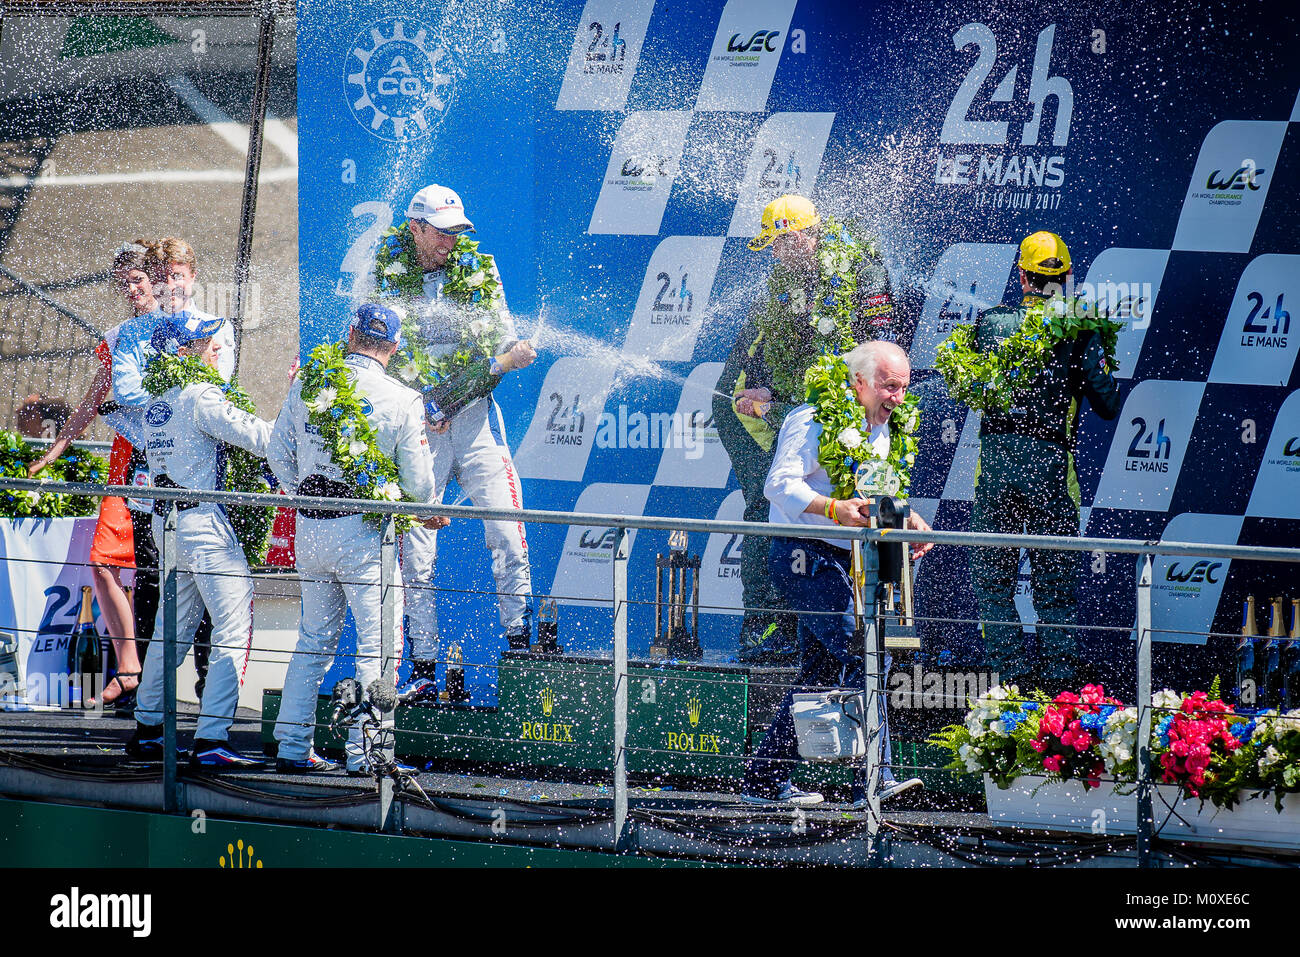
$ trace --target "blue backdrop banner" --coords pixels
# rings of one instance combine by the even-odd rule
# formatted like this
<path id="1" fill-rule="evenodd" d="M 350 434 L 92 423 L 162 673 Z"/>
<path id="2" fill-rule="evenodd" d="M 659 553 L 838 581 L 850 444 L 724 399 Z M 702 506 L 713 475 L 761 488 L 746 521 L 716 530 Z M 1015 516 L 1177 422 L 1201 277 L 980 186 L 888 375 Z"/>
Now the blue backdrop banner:
<path id="1" fill-rule="evenodd" d="M 1050 228 L 1069 242 L 1081 291 L 1124 322 L 1118 354 L 1123 406 L 1116 420 L 1082 417 L 1077 461 L 1082 497 L 1081 532 L 1101 536 L 1293 546 L 1300 528 L 1300 335 L 1289 328 L 1300 298 L 1300 60 L 1294 53 L 1298 13 L 1283 5 L 1188 2 L 1101 4 L 819 0 L 589 0 L 585 3 L 476 0 L 439 5 L 301 2 L 298 21 L 302 350 L 341 336 L 350 306 L 368 294 L 376 242 L 420 187 L 436 182 L 460 193 L 484 250 L 496 256 L 510 308 L 525 335 L 541 326 L 538 361 L 496 390 L 528 508 L 738 519 L 742 498 L 711 418 L 712 389 L 744 315 L 764 292 L 773 257 L 747 249 L 767 200 L 789 191 L 811 196 L 824 214 L 856 218 L 880 235 L 925 412 L 912 504 L 938 528 L 966 529 L 973 495 L 979 419 L 951 401 L 932 369 L 936 346 L 954 326 L 1013 294 L 1017 242 L 1030 231 Z M 1223 668 L 1223 646 L 1205 634 L 1236 630 L 1244 594 L 1300 596 L 1300 584 L 1277 566 L 1184 559 L 1158 561 L 1153 599 L 1163 664 L 1207 674 Z M 608 648 L 611 536 L 605 529 L 528 528 L 534 592 L 557 597 L 565 645 L 576 651 Z M 497 625 L 490 561 L 478 523 L 457 522 L 439 538 L 442 637 L 465 643 L 467 660 L 491 663 L 505 643 Z M 1093 626 L 1092 655 L 1128 655 L 1134 613 L 1133 560 L 1098 554 L 1080 560 L 1080 622 Z M 737 540 L 691 542 L 700 555 L 705 646 L 734 651 L 741 597 Z M 975 618 L 966 554 L 939 547 L 918 566 L 918 612 L 928 617 Z M 639 532 L 632 544 L 633 652 L 651 642 L 655 554 L 667 551 L 667 533 Z M 980 650 L 974 626 L 937 622 L 926 627 L 925 656 L 972 657 Z M 492 674 L 472 676 L 477 700 L 491 700 Z M 1032 620 L 1026 568 L 1022 567 L 1021 614 Z"/>

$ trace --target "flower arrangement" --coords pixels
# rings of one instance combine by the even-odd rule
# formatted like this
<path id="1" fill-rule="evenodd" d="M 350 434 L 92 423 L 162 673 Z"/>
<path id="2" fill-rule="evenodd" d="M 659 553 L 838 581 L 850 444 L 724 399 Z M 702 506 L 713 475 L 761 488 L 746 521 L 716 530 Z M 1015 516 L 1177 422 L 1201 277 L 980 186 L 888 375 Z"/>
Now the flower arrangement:
<path id="1" fill-rule="evenodd" d="M 9 518 L 34 517 L 84 517 L 96 514 L 101 500 L 97 497 L 19 490 L 7 490 L 0 497 L 0 517 Z M 41 478 L 59 482 L 96 484 L 103 485 L 108 480 L 109 464 L 105 459 L 80 449 L 73 448 L 50 464 L 41 474 Z M 27 468 L 42 453 L 16 433 L 0 430 L 0 475 L 7 477 L 28 478 Z"/>
<path id="2" fill-rule="evenodd" d="M 1046 780 L 1079 780 L 1086 790 L 1100 786 L 1102 773 L 1113 776 L 1118 794 L 1137 780 L 1137 710 L 1105 695 L 1101 685 L 1086 685 L 1077 693 L 1064 692 L 1049 700 L 1040 690 L 1023 698 L 1016 687 L 997 687 L 970 703 L 964 723 L 945 727 L 928 740 L 953 752 L 947 769 L 987 774 L 999 788 L 1006 789 L 1020 776 L 1041 776 Z M 1231 809 L 1247 794 L 1272 796 L 1279 812 L 1285 795 L 1300 792 L 1300 710 L 1241 715 L 1217 697 L 1217 681 L 1209 690 L 1182 695 L 1166 689 L 1153 695 L 1153 721 L 1150 745 L 1154 770 L 1160 771 L 1160 782 L 1177 786 L 1183 796 Z"/>
<path id="3" fill-rule="evenodd" d="M 809 298 L 805 275 L 778 262 L 768 282 L 769 301 L 758 321 L 764 360 L 771 372 L 775 395 L 781 399 L 795 400 L 804 393 L 804 373 L 819 354 L 847 351 L 855 345 L 852 327 L 858 290 L 858 268 L 864 260 L 878 257 L 873 241 L 856 234 L 856 224 L 841 224 L 829 215 L 822 222 L 816 251 L 817 271 Z"/>
<path id="4" fill-rule="evenodd" d="M 888 455 L 882 458 L 866 439 L 870 429 L 852 386 L 852 375 L 841 357 L 827 353 L 814 362 L 805 375 L 807 401 L 814 407 L 814 418 L 822 427 L 818 453 L 818 461 L 827 472 L 837 497 L 849 498 L 860 492 L 864 494 L 907 494 L 918 445 L 916 434 L 920 423 L 919 403 L 909 394 L 892 412 L 890 418 L 890 443 Z"/>
<path id="5" fill-rule="evenodd" d="M 1042 696 L 1035 700 L 1021 698 L 1018 687 L 994 686 L 984 696 L 969 703 L 971 708 L 962 724 L 948 726 L 930 738 L 930 742 L 950 749 L 955 757 L 946 767 L 973 773 L 988 773 L 999 788 L 1008 789 L 1015 779 L 1027 773 L 1035 758 L 1031 743 L 1037 736 L 1043 703 Z"/>
<path id="6" fill-rule="evenodd" d="M 501 379 L 492 366 L 504 343 L 504 332 L 497 310 L 504 298 L 492 255 L 479 252 L 479 243 L 461 233 L 441 269 L 444 275 L 443 295 L 459 305 L 473 308 L 472 317 L 456 324 L 460 339 L 454 348 L 438 356 L 431 355 L 424 344 L 418 322 L 411 316 L 404 317 L 402 335 L 403 343 L 392 363 L 398 377 L 420 388 L 468 376 L 474 379 L 477 392 L 486 396 Z M 422 297 L 424 269 L 420 266 L 409 221 L 385 231 L 378 248 L 375 269 L 376 292 L 379 297 L 412 300 Z"/>
<path id="7" fill-rule="evenodd" d="M 1101 773 L 1105 770 L 1105 760 L 1098 745 L 1107 736 L 1106 723 L 1113 715 L 1123 709 L 1122 703 L 1106 695 L 1101 685 L 1088 684 L 1077 694 L 1070 692 L 1059 693 L 1044 710 L 1038 726 L 1038 733 L 1029 745 L 1040 757 L 1042 768 L 1051 775 L 1063 780 L 1077 779 L 1082 781 L 1086 789 L 1099 787 Z"/>
<path id="8" fill-rule="evenodd" d="M 301 395 L 308 410 L 308 421 L 318 429 L 335 465 L 342 471 L 345 483 L 355 489 L 357 498 L 373 501 L 410 501 L 398 483 L 398 469 L 392 458 L 377 448 L 375 432 L 363 411 L 362 398 L 354 387 L 345 362 L 345 354 L 341 344 L 333 343 L 315 346 L 299 373 L 302 382 Z M 397 515 L 396 530 L 400 533 L 412 528 L 414 521 L 410 516 Z M 374 524 L 382 524 L 387 517 L 379 513 L 366 513 L 366 519 Z"/>
<path id="9" fill-rule="evenodd" d="M 1036 298 L 1028 307 L 1020 328 L 995 351 L 987 353 L 978 351 L 974 325 L 958 325 L 938 348 L 934 365 L 945 380 L 952 398 L 973 410 L 1007 412 L 1014 403 L 1018 387 L 1033 382 L 1045 368 L 1055 348 L 1060 342 L 1096 331 L 1100 334 L 1107 364 L 1112 370 L 1117 368 L 1115 356 L 1117 337 L 1121 324 L 1101 315 L 1082 301 L 1055 296 L 1050 298 Z"/>
<path id="10" fill-rule="evenodd" d="M 234 382 L 227 382 L 218 371 L 206 365 L 195 355 L 182 356 L 164 351 L 149 360 L 143 382 L 144 389 L 152 395 L 160 395 L 173 388 L 199 384 L 211 384 L 220 388 L 228 402 L 248 414 L 256 414 L 255 405 L 245 391 Z M 228 518 L 250 566 L 265 563 L 276 511 L 275 507 L 242 505 L 227 506 Z M 223 444 L 222 449 L 226 459 L 225 491 L 269 494 L 272 490 L 267 474 L 265 460 L 240 447 Z"/>

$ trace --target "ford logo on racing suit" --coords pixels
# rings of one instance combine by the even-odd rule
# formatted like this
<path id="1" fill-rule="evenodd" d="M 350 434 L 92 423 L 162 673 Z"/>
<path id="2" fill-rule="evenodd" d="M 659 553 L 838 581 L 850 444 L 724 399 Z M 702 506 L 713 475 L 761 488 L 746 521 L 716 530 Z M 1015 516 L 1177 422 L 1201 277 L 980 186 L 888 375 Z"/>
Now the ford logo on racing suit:
<path id="1" fill-rule="evenodd" d="M 166 424 L 172 416 L 173 412 L 172 408 L 165 402 L 156 402 L 148 407 L 144 416 L 144 420 L 149 426 L 156 427 L 160 427 Z"/>

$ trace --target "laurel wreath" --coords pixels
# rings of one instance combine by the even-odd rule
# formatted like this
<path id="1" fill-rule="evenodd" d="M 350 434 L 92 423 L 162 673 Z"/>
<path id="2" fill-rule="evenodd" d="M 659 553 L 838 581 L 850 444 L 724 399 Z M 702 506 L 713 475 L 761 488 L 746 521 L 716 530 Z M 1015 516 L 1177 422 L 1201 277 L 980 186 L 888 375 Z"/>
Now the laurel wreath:
<path id="1" fill-rule="evenodd" d="M 1081 300 L 1055 296 L 1037 299 L 1028 306 L 1020 328 L 994 351 L 985 353 L 978 350 L 974 325 L 957 326 L 938 348 L 934 365 L 945 381 L 952 398 L 973 410 L 1006 412 L 1012 407 L 1021 388 L 1033 382 L 1047 365 L 1056 346 L 1060 343 L 1093 332 L 1100 335 L 1107 367 L 1112 370 L 1119 368 L 1115 356 L 1117 337 L 1121 324 L 1102 315 Z"/>
<path id="2" fill-rule="evenodd" d="M 149 360 L 143 382 L 144 390 L 157 397 L 173 388 L 199 384 L 211 384 L 221 389 L 227 401 L 240 410 L 255 415 L 256 409 L 251 397 L 236 383 L 226 381 L 218 371 L 208 366 L 196 355 L 181 356 L 163 351 Z M 225 508 L 232 528 L 250 566 L 265 563 L 275 516 L 276 508 L 271 506 L 229 505 Z M 226 460 L 224 491 L 270 494 L 273 490 L 268 480 L 265 460 L 240 447 L 221 443 Z"/>
<path id="3" fill-rule="evenodd" d="M 908 394 L 890 414 L 889 454 L 881 457 L 867 439 L 871 429 L 853 388 L 852 375 L 843 359 L 828 353 L 817 360 L 805 375 L 807 401 L 814 407 L 814 419 L 822 426 L 817 459 L 827 473 L 836 497 L 847 499 L 859 493 L 859 475 L 873 476 L 870 492 L 906 496 L 910 487 L 911 471 L 919 445 L 916 435 L 920 422 L 920 409 L 916 397 Z"/>
<path id="4" fill-rule="evenodd" d="M 453 349 L 441 355 L 431 355 L 423 341 L 417 319 L 409 314 L 403 318 L 402 345 L 394 359 L 394 370 L 398 377 L 421 388 L 452 378 L 470 377 L 489 379 L 492 359 L 500 352 L 505 333 L 494 308 L 502 299 L 501 283 L 497 277 L 493 255 L 479 252 L 479 243 L 461 233 L 442 268 L 445 275 L 442 295 L 463 306 L 474 308 L 474 318 L 455 326 L 461 338 Z M 384 232 L 377 251 L 375 273 L 377 296 L 413 300 L 422 296 L 424 271 L 419 262 L 409 221 Z M 499 380 L 497 376 L 483 393 L 487 395 Z"/>
<path id="5" fill-rule="evenodd" d="M 91 496 L 18 490 L 6 490 L 0 498 L 0 518 L 40 517 L 84 517 L 96 514 L 101 499 Z M 104 459 L 84 450 L 72 449 L 49 464 L 41 473 L 42 480 L 73 483 L 106 484 L 109 473 L 109 463 Z M 0 476 L 27 479 L 27 467 L 41 456 L 42 451 L 28 443 L 17 433 L 0 430 Z"/>
<path id="6" fill-rule="evenodd" d="M 301 395 L 308 412 L 308 421 L 318 429 L 333 462 L 343 473 L 345 483 L 355 490 L 356 498 L 372 501 L 411 501 L 398 484 L 398 468 L 392 458 L 377 447 L 377 435 L 363 410 L 361 397 L 354 386 L 345 361 L 345 351 L 339 343 L 328 343 L 315 346 L 299 373 L 302 382 Z M 396 515 L 395 520 L 397 533 L 408 531 L 415 523 L 410 515 Z M 367 522 L 381 527 L 388 517 L 379 513 L 364 513 Z"/>
<path id="7" fill-rule="evenodd" d="M 854 235 L 856 223 L 841 224 L 829 215 L 823 221 L 816 252 L 817 272 L 811 301 L 807 295 L 804 275 L 778 261 L 768 282 L 769 299 L 757 322 L 763 343 L 763 357 L 771 373 L 775 395 L 792 398 L 803 394 L 805 373 L 818 355 L 850 350 L 856 344 L 853 337 L 854 301 L 858 288 L 857 267 L 864 257 L 877 255 L 874 243 L 866 237 Z M 806 317 L 806 322 L 791 322 L 792 317 Z"/>

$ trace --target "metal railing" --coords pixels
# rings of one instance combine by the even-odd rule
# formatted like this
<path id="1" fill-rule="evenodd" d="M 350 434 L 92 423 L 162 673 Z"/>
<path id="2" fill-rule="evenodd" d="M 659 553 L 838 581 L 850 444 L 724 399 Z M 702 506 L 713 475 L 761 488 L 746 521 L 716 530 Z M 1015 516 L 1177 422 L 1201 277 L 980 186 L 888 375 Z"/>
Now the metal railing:
<path id="1" fill-rule="evenodd" d="M 613 694 L 612 766 L 615 849 L 625 850 L 631 847 L 628 819 L 628 572 L 631 529 L 660 530 L 782 538 L 827 538 L 867 544 L 894 541 L 1084 552 L 1098 551 L 1138 555 L 1135 620 L 1138 725 L 1137 798 L 1137 865 L 1150 866 L 1153 840 L 1151 736 L 1152 718 L 1152 563 L 1157 554 L 1300 564 L 1300 549 L 1127 539 L 1113 539 L 775 524 L 681 518 L 489 508 L 152 488 L 149 497 L 162 502 L 198 502 L 294 508 L 309 507 L 356 513 L 386 514 L 381 541 L 381 673 L 384 681 L 395 682 L 397 549 L 393 516 L 438 517 L 609 528 L 615 531 L 612 559 L 613 650 L 610 677 Z M 159 544 L 164 613 L 164 802 L 166 811 L 175 812 L 180 805 L 176 745 L 176 644 L 177 508 L 171 507 L 164 521 L 164 535 Z M 864 668 L 867 715 L 875 716 L 886 692 L 881 636 L 875 616 L 865 615 L 864 656 L 870 666 Z M 104 486 L 0 478 L 0 490 L 63 493 L 93 496 L 138 496 L 141 490 L 132 486 Z M 882 736 L 874 733 L 868 740 L 865 770 L 868 782 L 875 782 L 881 765 Z M 379 828 L 392 828 L 393 781 L 380 783 Z M 881 822 L 878 805 L 873 801 L 864 831 L 873 851 L 878 845 Z M 875 549 L 865 549 L 866 594 L 874 592 Z M 385 757 L 391 761 L 393 744 L 389 737 Z"/>

